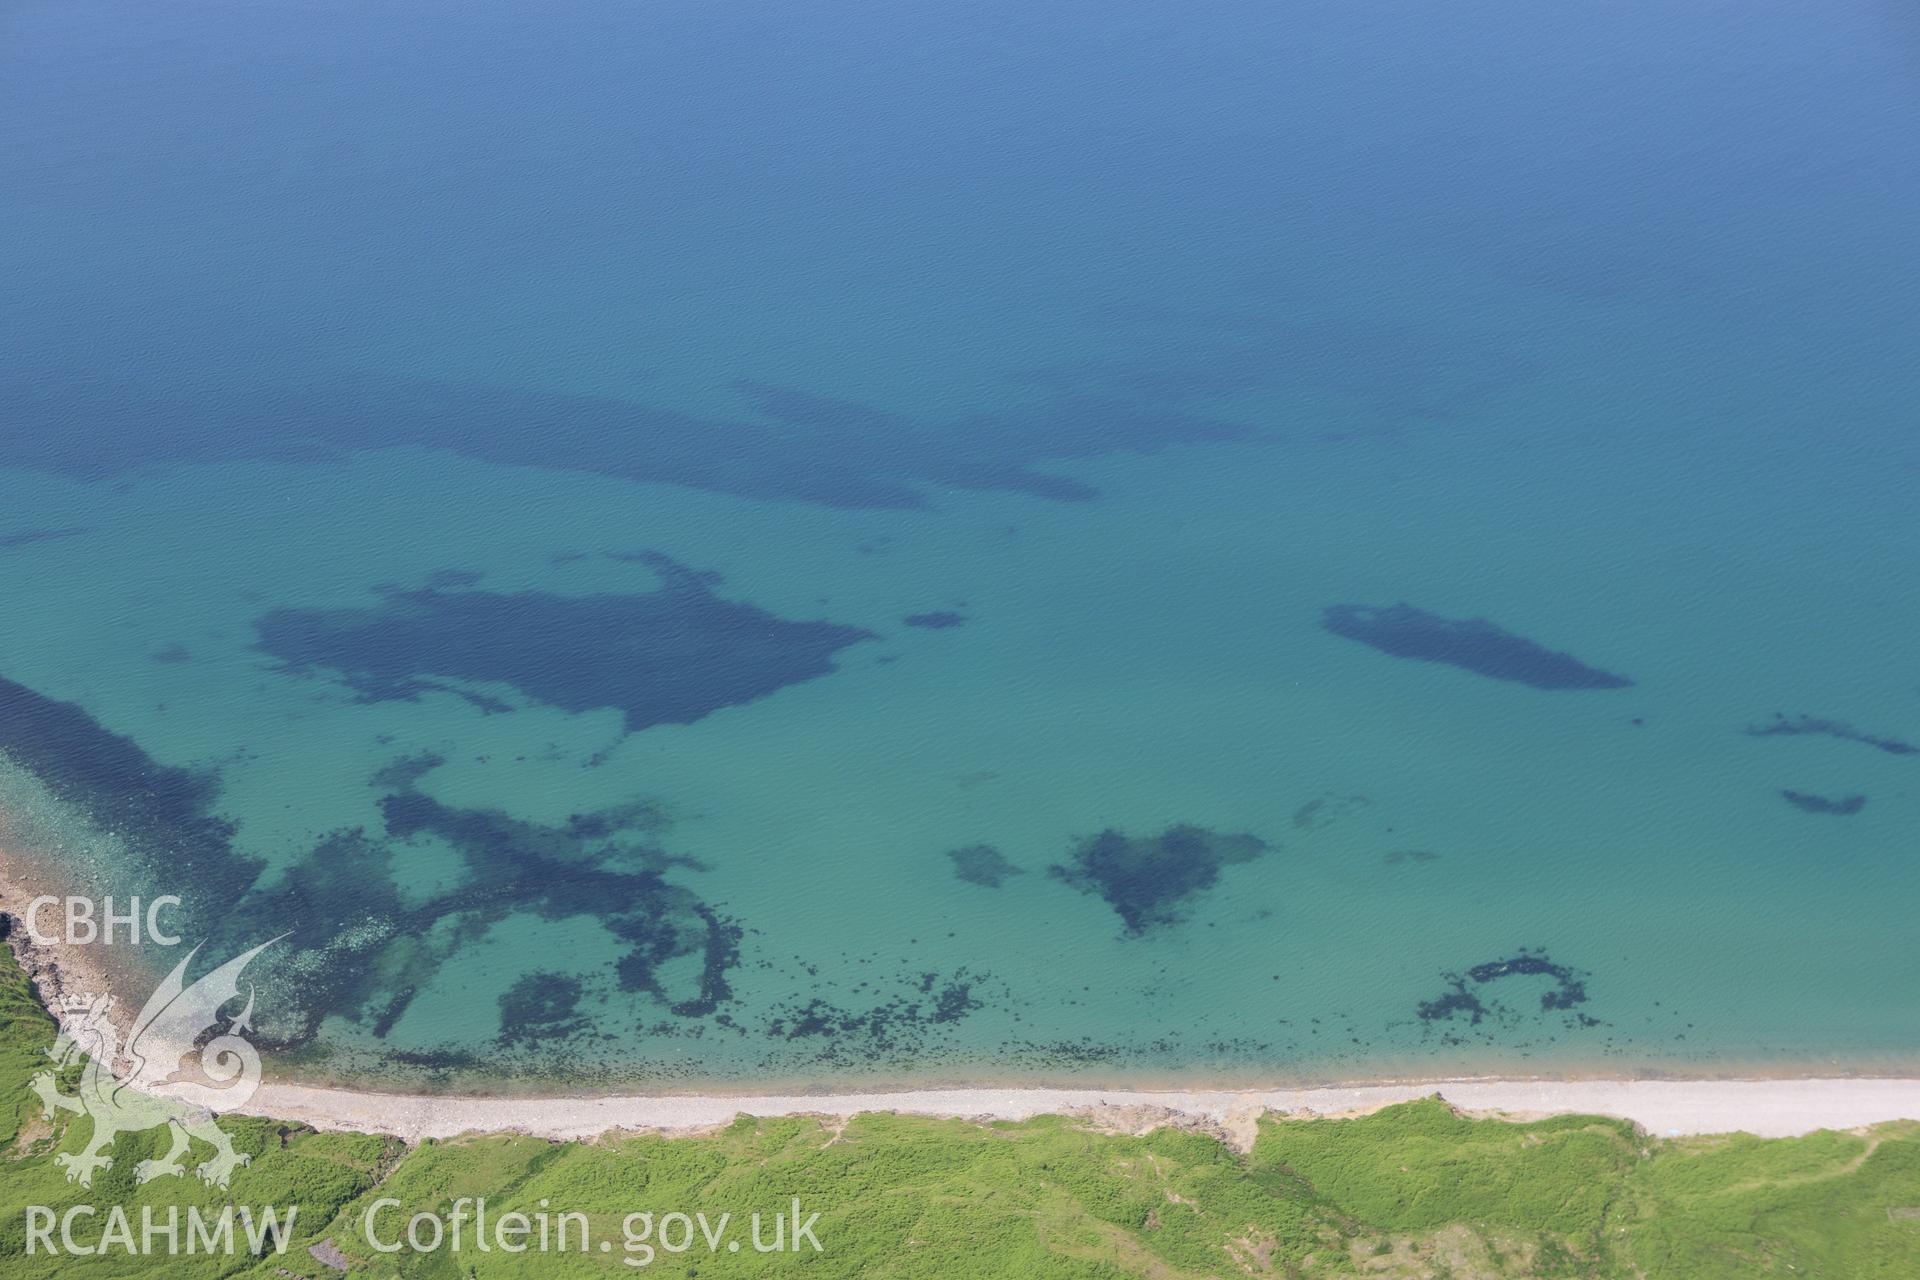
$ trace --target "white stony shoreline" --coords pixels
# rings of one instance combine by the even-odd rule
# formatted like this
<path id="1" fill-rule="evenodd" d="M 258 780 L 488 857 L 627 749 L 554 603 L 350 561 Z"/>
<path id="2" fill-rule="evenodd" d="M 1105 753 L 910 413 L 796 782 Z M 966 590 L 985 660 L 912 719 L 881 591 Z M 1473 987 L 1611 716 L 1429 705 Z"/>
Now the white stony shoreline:
<path id="1" fill-rule="evenodd" d="M 1885 1121 L 1920 1120 L 1920 1078 L 1851 1076 L 1826 1078 L 1786 1076 L 1748 1079 L 1419 1079 L 1305 1087 L 1240 1089 L 976 1086 L 813 1093 L 737 1093 L 543 1097 L 404 1094 L 268 1080 L 234 1113 L 304 1124 L 319 1130 L 385 1133 L 413 1142 L 469 1134 L 512 1133 L 558 1140 L 584 1140 L 619 1131 L 689 1134 L 721 1127 L 741 1115 L 846 1117 L 870 1111 L 990 1121 L 1063 1113 L 1100 1126 L 1136 1130 L 1164 1123 L 1202 1128 L 1241 1144 L 1250 1140 L 1253 1120 L 1263 1112 L 1325 1116 L 1360 1114 L 1436 1093 L 1461 1111 L 1521 1119 L 1556 1114 L 1594 1114 L 1631 1120 L 1654 1135 L 1746 1132 L 1763 1137 L 1791 1136 L 1821 1129 L 1850 1129 Z M 64 990 L 103 990 L 108 985 L 88 947 L 34 947 L 17 935 L 7 940 L 43 998 L 52 1001 Z M 19 907 L 27 898 L 0 850 L 0 906 Z"/>
<path id="2" fill-rule="evenodd" d="M 535 1097 L 412 1094 L 267 1080 L 235 1113 L 299 1123 L 321 1130 L 386 1133 L 413 1143 L 468 1134 L 509 1133 L 559 1140 L 590 1139 L 619 1131 L 688 1134 L 712 1130 L 742 1115 L 847 1117 L 865 1112 L 889 1112 L 984 1121 L 1062 1114 L 1081 1117 L 1096 1125 L 1136 1131 L 1162 1123 L 1203 1128 L 1243 1146 L 1251 1140 L 1253 1119 L 1264 1112 L 1325 1116 L 1360 1115 L 1395 1103 L 1437 1094 L 1461 1111 L 1522 1119 L 1555 1114 L 1592 1114 L 1629 1119 L 1655 1135 L 1746 1132 L 1763 1137 L 1793 1136 L 1821 1129 L 1850 1129 L 1891 1120 L 1920 1120 L 1920 1078 L 1847 1076 L 1827 1078 L 1694 1079 L 1422 1079 L 1304 1087 L 1243 1089 L 978 1086 L 812 1093 L 738 1093 Z M 43 996 L 51 998 L 73 978 L 71 955 L 66 974 L 11 938 Z"/>
<path id="3" fill-rule="evenodd" d="M 568 1098 L 438 1097 L 266 1083 L 239 1113 L 297 1122 L 319 1129 L 390 1133 L 411 1142 L 476 1133 L 514 1133 L 560 1140 L 586 1139 L 617 1131 L 688 1133 L 727 1124 L 739 1115 L 847 1117 L 865 1112 L 888 1112 L 979 1120 L 1014 1120 L 1063 1113 L 1131 1131 L 1159 1123 L 1188 1124 L 1236 1137 L 1250 1136 L 1251 1120 L 1266 1111 L 1325 1116 L 1357 1114 L 1436 1093 L 1462 1111 L 1523 1119 L 1554 1114 L 1594 1114 L 1629 1119 L 1655 1135 L 1745 1132 L 1766 1138 L 1920 1118 L 1920 1078 L 1783 1079 L 1745 1080 L 1451 1080 L 1265 1090 L 1143 1090 L 1079 1088 L 985 1087 L 798 1095 L 621 1096 Z"/>

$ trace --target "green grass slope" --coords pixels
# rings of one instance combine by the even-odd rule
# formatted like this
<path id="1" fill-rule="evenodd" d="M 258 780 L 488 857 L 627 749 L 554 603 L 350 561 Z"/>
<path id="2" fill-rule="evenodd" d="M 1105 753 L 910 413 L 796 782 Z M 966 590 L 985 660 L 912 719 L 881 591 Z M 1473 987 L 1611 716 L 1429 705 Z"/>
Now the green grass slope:
<path id="1" fill-rule="evenodd" d="M 1525 1124 L 1465 1119 L 1431 1099 L 1353 1120 L 1263 1120 L 1252 1154 L 1173 1128 L 1140 1136 L 1091 1132 L 1057 1118 L 989 1125 L 865 1114 L 850 1121 L 742 1120 L 718 1134 L 697 1138 L 622 1137 L 585 1144 L 501 1136 L 408 1147 L 380 1136 L 322 1134 L 268 1121 L 221 1122 L 252 1161 L 224 1193 L 178 1177 L 135 1186 L 132 1168 L 160 1151 L 160 1132 L 120 1135 L 114 1162 L 89 1191 L 66 1182 L 54 1154 L 84 1146 L 92 1121 L 64 1113 L 49 1121 L 28 1086 L 54 1030 L 10 955 L 0 957 L 0 1280 L 74 1277 L 952 1277 L 952 1280 L 1366 1276 L 1392 1278 L 1645 1277 L 1646 1280 L 1754 1280 L 1755 1277 L 1920 1278 L 1920 1124 L 1786 1140 L 1734 1137 L 1659 1141 L 1625 1123 L 1575 1116 Z M 259 1255 L 130 1256 L 27 1253 L 27 1210 L 124 1207 L 137 1239 L 142 1211 L 298 1206 L 286 1249 Z M 494 1248 L 481 1251 L 471 1224 L 457 1250 L 381 1252 L 366 1236 L 371 1209 L 376 1240 L 401 1240 L 409 1215 L 437 1214 L 444 1227 L 457 1203 L 485 1198 Z M 793 1203 L 817 1216 L 795 1249 L 763 1253 L 779 1220 L 782 1245 L 795 1245 Z M 511 1253 L 498 1246 L 536 1242 L 546 1214 L 552 1244 L 564 1222 L 568 1249 Z M 528 1215 L 526 1235 L 497 1233 L 504 1214 Z M 83 1219 L 76 1243 L 97 1244 L 100 1219 Z"/>

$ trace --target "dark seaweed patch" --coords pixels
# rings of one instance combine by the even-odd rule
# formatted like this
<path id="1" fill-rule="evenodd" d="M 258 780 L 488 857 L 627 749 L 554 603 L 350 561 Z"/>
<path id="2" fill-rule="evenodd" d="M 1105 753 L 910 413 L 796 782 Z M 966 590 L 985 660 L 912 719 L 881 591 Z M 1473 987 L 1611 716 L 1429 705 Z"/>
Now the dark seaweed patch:
<path id="1" fill-rule="evenodd" d="M 1189 900 L 1215 883 L 1223 866 L 1251 861 L 1269 848 L 1265 841 L 1249 834 L 1225 835 L 1183 823 L 1155 837 L 1131 837 L 1111 828 L 1083 841 L 1073 852 L 1071 864 L 1050 866 L 1049 874 L 1083 892 L 1103 897 L 1123 921 L 1127 935 L 1135 937 L 1151 927 L 1178 923 Z"/>
<path id="2" fill-rule="evenodd" d="M 137 384 L 103 380 L 96 370 L 8 369 L 0 382 L 0 455 L 8 464 L 94 479 L 153 462 L 249 456 L 312 458 L 321 450 L 377 449 L 409 444 L 513 466 L 539 467 L 839 507 L 921 507 L 924 487 L 1015 491 L 1063 501 L 1092 498 L 1088 486 L 1035 468 L 1046 461 L 1255 437 L 1257 431 L 1173 404 L 1144 404 L 1139 396 L 1064 389 L 1034 402 L 946 418 L 924 418 L 766 383 L 738 383 L 741 412 L 703 416 L 645 402 L 476 383 L 436 381 L 337 368 L 263 382 L 251 369 L 244 382 L 210 370 L 187 398 L 169 398 Z"/>
<path id="3" fill-rule="evenodd" d="M 975 989 L 986 979 L 962 969 L 944 980 L 936 973 L 924 973 L 893 998 L 864 1008 L 845 1008 L 815 996 L 777 1012 L 766 1028 L 769 1036 L 790 1041 L 818 1040 L 826 1042 L 818 1056 L 821 1061 L 851 1062 L 923 1052 L 930 1038 L 984 1006 Z"/>
<path id="4" fill-rule="evenodd" d="M 226 878 L 168 883 L 143 892 L 183 892 L 198 915 L 226 917 L 204 954 L 217 959 L 291 926 L 297 934 L 262 960 L 260 1010 L 274 1016 L 258 1039 L 324 1069 L 328 1044 L 306 1045 L 321 1014 L 339 1015 L 374 1033 L 391 1033 L 383 1059 L 427 1076 L 523 1069 L 536 1054 L 549 1081 L 700 1080 L 739 1069 L 791 1071 L 797 1062 L 853 1071 L 975 1062 L 960 1053 L 958 1029 L 1003 1019 L 994 1060 L 1048 1071 L 1232 1061 L 1268 1069 L 1304 1053 L 1312 1063 L 1367 1065 L 1372 1015 L 1306 1019 L 1274 1041 L 1156 1031 L 1192 978 L 1188 964 L 1172 955 L 1139 989 L 1138 1036 L 1050 1038 L 1034 1025 L 1034 1009 L 984 974 L 930 972 L 928 963 L 886 954 L 840 953 L 848 977 L 827 977 L 808 960 L 741 954 L 744 930 L 673 871 L 693 865 L 662 848 L 672 829 L 660 811 L 635 804 L 533 823 L 437 801 L 426 792 L 435 756 L 395 759 L 372 779 L 382 816 L 363 830 L 338 831 L 288 870 L 242 894 L 259 864 L 238 856 L 224 826 L 200 863 Z M 0 717 L 0 737 L 43 750 L 49 738 L 73 760 L 37 759 L 50 783 L 91 813 L 132 815 L 135 825 L 119 829 L 145 864 L 165 865 L 152 851 L 183 848 L 219 801 L 216 776 L 163 768 L 77 710 L 13 688 Z M 580 992 L 541 993 L 523 985 L 501 1004 L 497 1042 L 398 1047 L 419 1021 L 406 1019 L 417 993 L 443 990 L 495 922 L 524 923 L 527 910 L 551 920 L 595 921 L 622 938 L 621 968 L 566 973 Z M 1431 1040 L 1453 1044 L 1470 1037 L 1524 1051 L 1571 1026 L 1591 1026 L 1585 976 L 1529 949 L 1456 973 L 1421 1007 Z M 453 850 L 459 867 L 440 888 L 426 887 L 407 865 L 415 841 Z M 591 1057 L 614 1047 L 627 1027 L 645 1032 L 645 1045 L 681 1044 L 663 1057 L 599 1068 Z M 687 1049 L 720 1036 L 740 1037 L 758 1049 L 752 1066 Z M 741 964 L 759 971 L 751 1007 L 726 1002 Z M 146 784 L 175 799 L 144 830 Z M 565 958 L 534 952 L 528 967 L 566 969 Z M 1332 796 L 1305 817 L 1311 827 L 1339 807 Z M 22 727 L 22 706 L 43 717 L 30 731 Z M 1661 1023 L 1683 1040 L 1682 1014 Z M 792 983 L 768 994 L 761 985 L 786 976 Z M 1598 1053 L 1628 1053 L 1609 1037 Z M 1263 1026 L 1287 1026 L 1267 1009 Z M 967 1035 L 975 1054 L 988 1037 Z M 133 798 L 115 799 L 129 779 Z M 93 767 L 117 755 L 113 770 Z"/>
<path id="5" fill-rule="evenodd" d="M 369 784 L 377 789 L 398 791 L 409 790 L 422 778 L 445 763 L 445 758 L 435 753 L 423 752 L 418 754 L 403 756 L 391 761 L 374 772 L 369 779 Z"/>
<path id="6" fill-rule="evenodd" d="M 1463 974 L 1447 975 L 1450 989 L 1436 999 L 1420 1002 L 1416 1011 L 1420 1019 L 1427 1022 L 1449 1021 L 1463 1014 L 1471 1024 L 1478 1024 L 1499 1009 L 1483 999 L 1478 989 L 1487 984 L 1514 977 L 1550 977 L 1556 985 L 1541 995 L 1539 1005 L 1543 1013 L 1570 1010 L 1586 1002 L 1588 998 L 1583 975 L 1536 952 L 1523 951 L 1510 958 L 1474 965 Z M 1595 1021 L 1582 1013 L 1573 1016 L 1578 1025 L 1595 1025 Z"/>
<path id="7" fill-rule="evenodd" d="M 923 629 L 949 629 L 964 625 L 968 620 L 965 615 L 950 611 L 937 611 L 907 615 L 901 620 L 906 626 Z"/>
<path id="8" fill-rule="evenodd" d="M 1920 747 L 1895 738 L 1864 733 L 1839 720 L 1802 715 L 1790 719 L 1777 711 L 1773 720 L 1763 725 L 1749 726 L 1744 733 L 1755 737 L 1812 735 L 1824 736 L 1865 745 L 1890 754 L 1901 755 L 1920 754 Z"/>
<path id="9" fill-rule="evenodd" d="M 0 550 L 11 550 L 41 542 L 76 537 L 92 532 L 88 527 L 64 527 L 47 529 L 28 529 L 0 536 Z"/>
<path id="10" fill-rule="evenodd" d="M 254 929 L 295 929 L 297 979 L 263 992 L 262 1008 L 271 1004 L 281 1020 L 262 1027 L 263 1041 L 283 1049 L 307 1043 L 329 1012 L 356 1019 L 383 1037 L 461 948 L 510 915 L 529 911 L 548 922 L 590 916 L 629 946 L 618 965 L 621 989 L 651 998 L 683 1016 L 704 1016 L 732 997 L 726 974 L 738 961 L 739 928 L 690 890 L 665 880 L 664 871 L 686 863 L 660 850 L 655 839 L 664 822 L 650 806 L 631 806 L 572 817 L 557 826 L 527 822 L 494 810 L 453 808 L 415 789 L 416 782 L 438 762 L 427 755 L 398 761 L 381 771 L 380 779 L 400 786 L 380 799 L 385 839 L 357 830 L 336 833 L 279 880 L 242 900 L 231 915 Z M 466 874 L 456 886 L 422 901 L 402 896 L 395 873 L 396 851 L 421 834 L 441 838 L 461 856 Z M 698 965 L 668 981 L 659 971 L 667 960 L 698 956 Z"/>
<path id="11" fill-rule="evenodd" d="M 873 633 L 825 621 L 795 622 L 713 594 L 710 578 L 658 555 L 646 558 L 664 582 L 650 593 L 567 597 L 538 592 L 508 594 L 428 588 L 389 591 L 378 605 L 330 609 L 279 608 L 256 620 L 259 647 L 279 658 L 289 671 L 336 671 L 364 700 L 411 700 L 446 679 L 510 684 L 537 700 L 575 712 L 609 706 L 622 710 L 631 731 L 662 723 L 691 723 L 719 708 L 744 703 L 786 686 L 831 673 L 835 652 Z M 486 710 L 508 709 L 484 694 L 463 691 Z"/>
<path id="12" fill-rule="evenodd" d="M 1783 788 L 1779 793 L 1782 798 L 1795 807 L 1805 812 L 1816 814 L 1847 816 L 1861 812 L 1868 799 L 1863 795 L 1855 794 L 1837 799 Z"/>
<path id="13" fill-rule="evenodd" d="M 150 876 L 165 874 L 166 883 L 115 884 L 116 893 L 180 893 L 185 885 L 201 887 L 211 896 L 230 901 L 251 885 L 264 863 L 236 852 L 232 844 L 235 827 L 213 811 L 220 787 L 216 772 L 160 765 L 131 739 L 108 731 L 76 704 L 55 700 L 0 677 L 0 750 L 38 777 L 55 798 L 82 814 L 98 829 L 115 832 L 134 848 L 165 852 L 164 859 L 141 859 Z M 196 930 L 205 925 L 192 914 L 200 904 L 189 902 L 184 922 Z"/>
<path id="14" fill-rule="evenodd" d="M 733 996 L 727 975 L 738 965 L 741 928 L 691 890 L 666 879 L 667 872 L 693 864 L 658 847 L 665 820 L 651 805 L 630 805 L 572 816 L 555 826 L 526 822 L 492 810 L 454 808 L 418 791 L 418 783 L 441 762 L 430 754 L 399 759 L 377 773 L 383 831 L 335 831 L 278 877 L 257 884 L 264 864 L 236 850 L 233 825 L 214 814 L 220 788 L 216 774 L 158 765 L 132 741 L 104 729 L 82 710 L 0 678 L 0 749 L 97 828 L 113 831 L 142 856 L 116 874 L 146 866 L 142 882 L 115 881 L 113 893 L 179 894 L 184 934 L 205 940 L 206 956 L 228 955 L 289 930 L 289 943 L 261 961 L 259 1044 L 283 1050 L 307 1045 L 329 1013 L 357 1019 L 381 1035 L 397 1023 L 416 992 L 427 989 L 444 965 L 495 922 L 528 910 L 547 920 L 592 916 L 629 946 L 619 973 L 623 987 L 689 1019 L 709 1015 Z M 401 894 L 395 859 L 406 842 L 424 834 L 442 839 L 460 855 L 466 874 L 456 885 L 423 901 Z"/>
<path id="15" fill-rule="evenodd" d="M 1024 869 L 1009 862 L 993 845 L 973 845 L 948 851 L 947 857 L 952 861 L 955 877 L 965 882 L 998 889 L 1010 876 L 1024 874 Z"/>
<path id="16" fill-rule="evenodd" d="M 394 682 L 385 689 L 385 697 L 381 699 L 363 698 L 364 701 L 385 700 L 415 700 L 422 694 L 436 692 L 449 694 L 466 702 L 487 715 L 509 712 L 516 709 L 511 703 L 476 690 L 441 681 L 420 679 Z"/>
<path id="17" fill-rule="evenodd" d="M 1081 395 L 1112 395 L 1136 403 L 1174 405 L 1235 395 L 1257 387 L 1290 388 L 1309 387 L 1334 391 L 1367 415 L 1358 430 L 1322 435 L 1323 439 L 1390 436 L 1419 423 L 1443 422 L 1528 374 L 1530 365 L 1507 345 L 1485 343 L 1455 330 L 1443 332 L 1395 320 L 1382 323 L 1373 316 L 1363 323 L 1322 313 L 1305 319 L 1264 310 L 1243 312 L 1119 304 L 1102 310 L 1130 327 L 1144 325 L 1161 336 L 1160 346 L 1028 370 L 1026 380 Z M 1166 360 L 1165 350 L 1179 350 L 1178 361 Z"/>
<path id="18" fill-rule="evenodd" d="M 1372 801 L 1365 795 L 1354 794 L 1343 796 L 1331 792 L 1306 802 L 1298 807 L 1291 816 L 1294 829 L 1317 830 L 1329 824 L 1353 816 L 1371 805 Z"/>
<path id="19" fill-rule="evenodd" d="M 394 1064 L 419 1069 L 433 1076 L 444 1077 L 458 1071 L 468 1070 L 484 1065 L 481 1056 L 471 1051 L 448 1049 L 418 1050 L 396 1050 L 389 1050 L 389 1056 Z"/>
<path id="20" fill-rule="evenodd" d="M 1435 1000 L 1420 1002 L 1417 1011 L 1421 1020 L 1432 1021 L 1451 1019 L 1456 1014 L 1467 1014 L 1471 1023 L 1479 1024 L 1487 1013 L 1486 1006 L 1456 978 L 1453 989 Z"/>
<path id="21" fill-rule="evenodd" d="M 1452 665 L 1490 678 L 1519 683 L 1543 690 L 1586 690 L 1630 687 L 1633 681 L 1586 665 L 1565 652 L 1553 651 L 1503 629 L 1486 619 L 1448 620 L 1403 603 L 1389 607 L 1334 605 L 1324 610 L 1323 627 L 1334 634 L 1363 643 L 1392 656 Z"/>
<path id="22" fill-rule="evenodd" d="M 546 1042 L 564 1038 L 585 1028 L 588 1022 L 575 1014 L 582 992 L 582 984 L 576 979 L 560 973 L 536 972 L 524 975 L 499 997 L 500 1021 L 500 1043 L 507 1045 Z"/>
<path id="23" fill-rule="evenodd" d="M 511 910 L 530 910 L 549 920 L 592 914 L 631 948 L 617 966 L 622 989 L 654 995 L 683 1016 L 703 1016 L 732 996 L 725 974 L 737 961 L 738 929 L 689 890 L 663 880 L 662 870 L 683 863 L 663 853 L 647 839 L 658 827 L 657 814 L 643 806 L 572 818 L 559 827 L 527 822 L 493 810 L 455 809 L 417 791 L 392 793 L 380 801 L 387 832 L 398 839 L 428 832 L 448 841 L 466 858 L 471 880 L 429 906 L 435 917 L 476 910 L 494 918 Z M 700 977 L 691 989 L 669 990 L 658 974 L 666 960 L 694 955 L 702 957 Z"/>

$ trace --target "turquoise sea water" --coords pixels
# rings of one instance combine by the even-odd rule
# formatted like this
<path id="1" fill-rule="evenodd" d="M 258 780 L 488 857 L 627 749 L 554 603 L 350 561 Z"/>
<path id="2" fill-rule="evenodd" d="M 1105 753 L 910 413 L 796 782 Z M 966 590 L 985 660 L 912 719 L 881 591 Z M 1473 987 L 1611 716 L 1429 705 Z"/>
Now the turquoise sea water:
<path id="1" fill-rule="evenodd" d="M 96 891 L 181 894 L 188 933 L 218 959 L 292 929 L 260 963 L 259 1030 L 293 1069 L 503 1083 L 1173 1076 L 1286 1080 L 1436 1071 L 1899 1069 L 1920 1058 L 1920 589 L 1920 24 L 1894 3 L 1251 5 L 610 4 L 12 5 L 0 31 L 0 844 Z"/>

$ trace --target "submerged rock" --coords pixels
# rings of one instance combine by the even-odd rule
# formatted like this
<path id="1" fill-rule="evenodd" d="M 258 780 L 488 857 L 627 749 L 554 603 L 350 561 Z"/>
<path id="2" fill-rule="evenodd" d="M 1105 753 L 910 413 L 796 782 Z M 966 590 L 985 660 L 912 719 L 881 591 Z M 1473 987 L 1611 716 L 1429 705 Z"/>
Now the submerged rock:
<path id="1" fill-rule="evenodd" d="M 1858 813 L 1865 806 L 1867 799 L 1864 795 L 1856 794 L 1837 799 L 1783 788 L 1779 794 L 1786 801 L 1802 811 L 1817 814 L 1846 816 Z"/>
<path id="2" fill-rule="evenodd" d="M 1763 725 L 1749 726 L 1745 731 L 1748 736 L 1760 737 L 1777 736 L 1826 736 L 1867 746 L 1894 755 L 1920 754 L 1920 747 L 1896 738 L 1863 732 L 1840 720 L 1803 715 L 1790 719 L 1777 711 L 1773 720 Z"/>
<path id="3" fill-rule="evenodd" d="M 1450 664 L 1480 675 L 1545 690 L 1619 689 L 1633 685 L 1630 679 L 1586 665 L 1569 654 L 1548 649 L 1484 619 L 1450 620 L 1403 603 L 1389 607 L 1342 604 L 1325 609 L 1322 626 L 1332 633 L 1364 643 L 1392 656 Z"/>
<path id="4" fill-rule="evenodd" d="M 790 685 L 832 673 L 838 650 L 874 636 L 864 629 L 823 621 L 794 621 L 714 594 L 713 575 L 693 571 L 661 555 L 640 556 L 662 578 L 659 588 L 643 593 L 564 596 L 535 591 L 510 594 L 467 589 L 472 580 L 460 571 L 443 571 L 418 590 L 387 589 L 378 603 L 365 607 L 276 609 L 257 619 L 258 647 L 280 659 L 288 671 L 333 671 L 366 701 L 412 700 L 431 689 L 456 693 L 491 712 L 513 708 L 482 691 L 449 686 L 447 680 L 512 686 L 531 698 L 575 713 L 609 706 L 621 710 L 630 732 L 658 724 L 690 724 L 723 707 L 743 704 Z"/>
<path id="5" fill-rule="evenodd" d="M 94 531 L 89 527 L 63 527 L 59 528 L 33 528 L 0 535 L 0 550 L 13 550 L 44 541 L 65 539 L 84 535 Z"/>
<path id="6" fill-rule="evenodd" d="M 990 888 L 999 888 L 1010 876 L 1024 874 L 1024 869 L 1009 862 L 994 846 L 981 844 L 951 850 L 947 855 L 953 864 L 955 877 L 960 880 Z"/>
<path id="7" fill-rule="evenodd" d="M 905 626 L 921 629 L 949 629 L 964 625 L 968 620 L 965 615 L 952 611 L 936 611 L 906 615 L 902 620 Z"/>
<path id="8" fill-rule="evenodd" d="M 1477 964 L 1463 974 L 1448 975 L 1450 990 L 1435 999 L 1419 1003 L 1416 1013 L 1425 1022 L 1451 1021 L 1457 1015 L 1465 1015 L 1469 1023 L 1478 1024 L 1499 1008 L 1484 1001 L 1476 988 L 1510 977 L 1551 977 L 1556 986 L 1540 995 L 1539 1006 L 1543 1014 L 1569 1011 L 1589 1000 L 1582 973 L 1553 961 L 1544 954 L 1524 950 L 1511 957 Z M 1583 1026 L 1597 1025 L 1596 1020 L 1582 1013 L 1572 1015 L 1574 1022 Z"/>
<path id="9" fill-rule="evenodd" d="M 576 1013 L 583 990 L 579 979 L 559 972 L 532 972 L 524 975 L 496 999 L 500 1012 L 500 1043 L 504 1045 L 535 1044 L 563 1039 L 587 1027 L 590 1022 Z"/>
<path id="10" fill-rule="evenodd" d="M 1129 936 L 1137 936 L 1152 927 L 1179 922 L 1185 902 L 1215 884 L 1222 867 L 1251 861 L 1269 849 L 1268 843 L 1250 834 L 1221 834 L 1183 823 L 1153 837 L 1131 837 L 1111 828 L 1079 843 L 1069 864 L 1051 866 L 1050 875 L 1086 893 L 1099 895 L 1121 916 Z"/>

